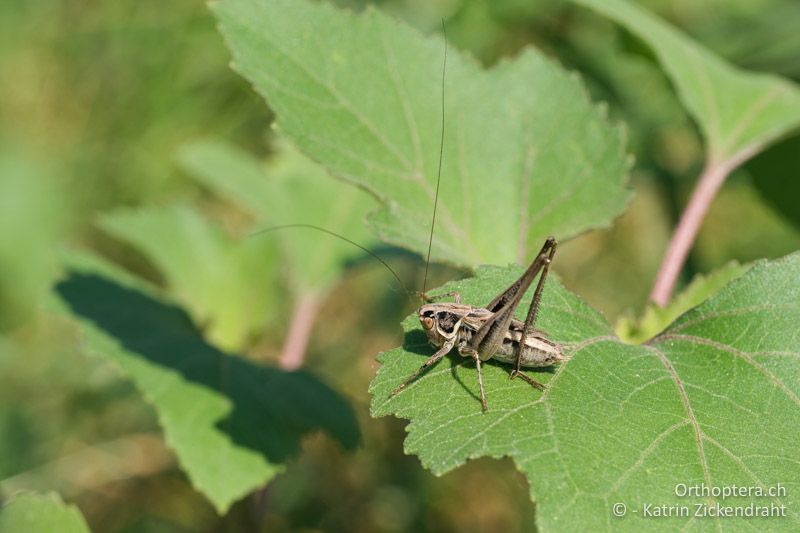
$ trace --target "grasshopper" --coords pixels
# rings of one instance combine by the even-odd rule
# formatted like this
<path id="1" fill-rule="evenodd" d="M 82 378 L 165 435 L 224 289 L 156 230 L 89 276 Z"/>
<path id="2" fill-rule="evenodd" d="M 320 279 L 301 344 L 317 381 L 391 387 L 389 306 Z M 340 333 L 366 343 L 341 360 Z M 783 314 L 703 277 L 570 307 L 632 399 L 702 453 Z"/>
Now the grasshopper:
<path id="1" fill-rule="evenodd" d="M 460 293 L 455 292 L 443 296 L 453 296 L 454 303 L 428 303 L 421 306 L 417 313 L 429 342 L 438 349 L 422 366 L 391 392 L 390 398 L 401 392 L 421 374 L 439 361 L 455 347 L 461 356 L 473 358 L 476 365 L 482 408 L 485 413 L 488 407 L 482 376 L 481 363 L 493 358 L 498 361 L 514 364 L 510 374 L 511 379 L 519 377 L 537 389 L 544 390 L 543 385 L 521 371 L 521 367 L 540 367 L 549 366 L 568 360 L 559 344 L 549 340 L 544 332 L 535 330 L 534 326 L 546 277 L 557 247 L 556 238 L 550 237 L 545 242 L 540 252 L 521 276 L 483 308 L 461 303 Z M 525 293 L 541 272 L 525 322 L 515 319 L 514 314 Z"/>

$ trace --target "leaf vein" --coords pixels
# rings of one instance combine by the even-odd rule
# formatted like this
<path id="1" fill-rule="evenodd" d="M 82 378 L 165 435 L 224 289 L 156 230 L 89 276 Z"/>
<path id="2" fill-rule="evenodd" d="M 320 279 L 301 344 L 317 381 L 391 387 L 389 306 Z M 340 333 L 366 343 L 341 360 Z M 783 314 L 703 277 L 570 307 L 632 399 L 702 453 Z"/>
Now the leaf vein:
<path id="1" fill-rule="evenodd" d="M 763 375 L 777 387 L 792 401 L 798 406 L 800 406 L 800 398 L 771 372 L 754 360 L 750 353 L 736 348 L 732 346 L 713 340 L 691 335 L 667 334 L 661 336 L 661 340 L 676 340 L 689 342 L 711 347 L 729 353 L 742 359 Z"/>

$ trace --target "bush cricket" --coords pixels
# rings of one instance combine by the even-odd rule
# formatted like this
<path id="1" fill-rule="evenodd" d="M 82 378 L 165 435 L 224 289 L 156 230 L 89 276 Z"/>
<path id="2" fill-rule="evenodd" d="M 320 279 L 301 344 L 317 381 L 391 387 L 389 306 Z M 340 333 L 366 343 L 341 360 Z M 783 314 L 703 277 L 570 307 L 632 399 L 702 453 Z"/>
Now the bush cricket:
<path id="1" fill-rule="evenodd" d="M 485 307 L 475 307 L 461 303 L 460 294 L 452 292 L 454 303 L 426 303 L 418 309 L 418 317 L 429 341 L 438 350 L 422 366 L 391 392 L 391 397 L 400 393 L 423 372 L 443 358 L 455 347 L 462 356 L 472 358 L 476 364 L 482 408 L 484 412 L 489 410 L 483 383 L 481 363 L 492 358 L 499 361 L 513 364 L 510 378 L 519 377 L 537 389 L 544 390 L 544 386 L 521 371 L 521 367 L 538 367 L 549 366 L 568 360 L 560 345 L 549 340 L 543 332 L 534 329 L 544 283 L 557 246 L 556 240 L 550 236 L 545 242 L 541 250 L 520 278 L 499 294 Z M 539 273 L 539 278 L 525 322 L 515 319 L 514 314 L 525 293 Z"/>

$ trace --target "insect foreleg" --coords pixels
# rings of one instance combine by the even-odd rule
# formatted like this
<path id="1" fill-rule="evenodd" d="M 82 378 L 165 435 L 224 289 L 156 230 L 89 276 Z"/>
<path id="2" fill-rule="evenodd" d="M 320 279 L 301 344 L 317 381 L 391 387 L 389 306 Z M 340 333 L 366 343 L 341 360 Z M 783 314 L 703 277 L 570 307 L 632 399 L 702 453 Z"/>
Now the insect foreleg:
<path id="1" fill-rule="evenodd" d="M 393 397 L 400 393 L 404 388 L 429 367 L 433 365 L 440 360 L 452 349 L 455 344 L 455 337 L 451 340 L 446 341 L 444 345 L 432 356 L 416 371 L 411 375 L 400 385 L 391 392 L 390 397 Z"/>

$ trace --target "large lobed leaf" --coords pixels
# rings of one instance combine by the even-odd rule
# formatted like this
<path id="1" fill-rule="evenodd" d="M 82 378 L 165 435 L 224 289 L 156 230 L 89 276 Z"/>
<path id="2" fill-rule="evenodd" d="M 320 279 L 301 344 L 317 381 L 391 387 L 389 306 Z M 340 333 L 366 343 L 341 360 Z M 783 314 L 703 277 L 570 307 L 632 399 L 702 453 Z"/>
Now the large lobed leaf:
<path id="1" fill-rule="evenodd" d="M 184 310 L 162 299 L 150 286 L 93 257 L 72 258 L 68 276 L 56 285 L 62 311 L 77 319 L 88 351 L 113 363 L 130 379 L 156 411 L 166 441 L 194 486 L 209 499 L 220 513 L 224 513 L 232 503 L 265 483 L 282 470 L 282 464 L 298 450 L 300 436 L 316 429 L 323 429 L 348 448 L 354 447 L 359 438 L 357 423 L 348 402 L 308 372 L 285 372 L 273 367 L 261 366 L 221 351 L 206 342 Z"/>
<path id="2" fill-rule="evenodd" d="M 277 115 L 277 128 L 305 152 L 337 176 L 367 188 L 385 204 L 370 220 L 383 238 L 421 253 L 427 248 L 440 150 L 443 40 L 428 38 L 372 9 L 356 16 L 326 4 L 297 0 L 227 0 L 213 5 L 232 53 L 235 66 L 264 95 Z M 504 62 L 487 71 L 453 49 L 448 56 L 445 86 L 445 144 L 437 227 L 433 244 L 433 258 L 459 264 L 522 262 L 549 233 L 564 239 L 591 228 L 605 226 L 623 209 L 629 194 L 625 187 L 626 162 L 621 129 L 609 124 L 602 109 L 591 104 L 579 80 L 531 48 L 514 60 Z"/>
<path id="3" fill-rule="evenodd" d="M 443 474 L 471 458 L 510 456 L 529 480 L 532 498 L 537 502 L 537 522 L 542 530 L 581 531 L 657 529 L 682 526 L 695 530 L 739 530 L 748 526 L 790 531 L 800 527 L 800 450 L 796 442 L 800 425 L 800 252 L 774 262 L 760 262 L 713 297 L 681 317 L 661 335 L 643 347 L 624 344 L 610 334 L 610 328 L 598 314 L 556 283 L 549 283 L 543 295 L 539 326 L 567 347 L 573 359 L 555 369 L 529 373 L 548 385 L 542 394 L 520 380 L 508 381 L 508 366 L 488 363 L 484 372 L 490 411 L 481 413 L 474 365 L 452 354 L 397 397 L 388 399 L 389 392 L 433 353 L 414 316 L 405 321 L 405 346 L 380 355 L 382 367 L 371 387 L 373 416 L 392 414 L 411 420 L 405 447 L 435 473 Z M 785 505 L 786 518 L 642 518 L 644 505 L 713 505 L 716 501 L 724 505 Z M 446 285 L 442 290 L 460 290 L 465 302 L 484 305 L 521 272 L 518 268 L 483 267 L 476 278 Z M 720 499 L 679 497 L 674 492 L 678 483 L 689 485 L 769 487 L 781 483 L 787 493 L 778 497 Z M 627 504 L 628 517 L 613 518 L 613 503 Z"/>
<path id="4" fill-rule="evenodd" d="M 683 102 L 699 124 L 708 144 L 709 161 L 718 164 L 732 160 L 737 164 L 759 152 L 778 138 L 800 127 L 800 89 L 790 81 L 777 76 L 744 71 L 733 66 L 634 3 L 623 0 L 574 0 L 621 24 L 652 47 L 662 65 L 676 87 Z"/>

